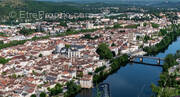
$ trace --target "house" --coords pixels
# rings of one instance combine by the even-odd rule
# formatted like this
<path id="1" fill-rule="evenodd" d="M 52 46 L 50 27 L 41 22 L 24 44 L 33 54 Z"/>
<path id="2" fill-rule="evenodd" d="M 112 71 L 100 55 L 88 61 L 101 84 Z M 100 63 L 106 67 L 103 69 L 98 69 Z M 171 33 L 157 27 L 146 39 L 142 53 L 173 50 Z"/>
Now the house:
<path id="1" fill-rule="evenodd" d="M 64 55 L 68 57 L 69 58 L 75 57 L 80 58 L 81 57 L 81 53 L 80 52 L 85 49 L 85 46 L 77 45 L 71 45 L 68 47 L 64 47 L 64 45 L 58 45 L 55 50 L 56 51 L 53 51 L 54 54 L 59 53 L 62 55 Z"/>
<path id="2" fill-rule="evenodd" d="M 93 81 L 92 83 L 93 76 L 91 75 L 84 75 L 82 79 L 80 79 L 80 84 L 82 88 L 92 88 L 93 86 Z"/>

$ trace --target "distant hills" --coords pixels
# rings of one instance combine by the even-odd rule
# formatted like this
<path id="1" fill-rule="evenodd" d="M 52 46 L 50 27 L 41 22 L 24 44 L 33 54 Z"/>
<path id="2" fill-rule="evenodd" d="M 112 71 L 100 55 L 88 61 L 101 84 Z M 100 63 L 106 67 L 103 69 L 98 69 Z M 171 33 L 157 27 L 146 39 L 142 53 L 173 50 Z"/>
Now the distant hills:
<path id="1" fill-rule="evenodd" d="M 180 0 L 36 0 L 39 1 L 44 1 L 48 2 L 46 1 L 50 2 L 48 1 L 55 2 L 67 2 L 82 3 L 99 3 L 114 4 L 127 4 L 131 5 L 144 6 L 159 7 L 165 7 L 165 8 L 169 7 L 173 8 L 177 7 L 175 8 L 180 8 Z"/>
<path id="2" fill-rule="evenodd" d="M 14 7 L 23 6 L 25 1 L 23 0 L 1 0 L 0 2 L 0 6 L 3 7 L 7 6 L 12 7 Z"/>
<path id="3" fill-rule="evenodd" d="M 141 3 L 148 3 L 146 2 L 150 3 L 154 3 L 165 2 L 180 2 L 180 0 L 36 0 L 39 1 L 45 1 L 60 2 L 87 2 L 85 3 L 89 2 L 90 3 L 97 2 L 112 3 L 133 3 L 131 2 L 138 3 L 136 2 Z"/>
<path id="4" fill-rule="evenodd" d="M 36 12 L 40 11 L 51 12 L 69 12 L 67 13 L 82 12 L 86 13 L 89 12 L 94 12 L 98 11 L 93 9 L 93 8 L 104 7 L 119 7 L 122 9 L 120 10 L 126 9 L 131 6 L 144 7 L 149 7 L 160 8 L 158 7 L 167 8 L 176 8 L 180 9 L 180 0 L 176 0 L 176 1 L 173 0 L 166 2 L 163 0 L 155 0 L 157 2 L 151 2 L 148 0 L 143 1 L 141 0 L 134 0 L 136 1 L 131 0 L 0 0 L 0 22 L 3 20 L 9 19 L 9 13 L 13 11 L 16 12 L 21 11 Z M 49 2 L 51 1 L 56 1 L 54 2 Z M 73 2 L 73 1 L 77 1 L 78 2 Z M 106 1 L 107 2 L 102 2 L 102 1 Z M 60 2 L 56 2 L 58 1 L 62 1 Z M 153 1 L 155 1 L 154 0 L 150 0 Z M 42 2 L 45 1 L 47 2 Z M 65 2 L 61 2 L 63 1 Z"/>

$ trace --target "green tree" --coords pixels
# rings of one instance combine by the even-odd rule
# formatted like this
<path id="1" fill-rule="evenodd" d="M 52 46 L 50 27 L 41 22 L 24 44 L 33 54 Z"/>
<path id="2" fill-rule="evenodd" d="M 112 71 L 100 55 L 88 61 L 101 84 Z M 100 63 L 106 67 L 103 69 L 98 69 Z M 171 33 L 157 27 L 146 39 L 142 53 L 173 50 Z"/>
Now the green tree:
<path id="1" fill-rule="evenodd" d="M 136 39 L 139 40 L 140 40 L 141 37 L 140 36 L 136 36 Z"/>
<path id="2" fill-rule="evenodd" d="M 66 27 L 67 27 L 67 23 L 65 22 L 60 22 L 60 25 Z"/>
<path id="3" fill-rule="evenodd" d="M 112 43 L 111 46 L 112 47 L 116 46 L 116 44 L 114 43 Z"/>
<path id="4" fill-rule="evenodd" d="M 162 89 L 154 84 L 152 84 L 151 87 L 153 92 L 156 93 L 156 96 L 160 91 Z"/>
<path id="5" fill-rule="evenodd" d="M 14 74 L 13 73 L 12 78 L 16 79 L 14 78 L 17 78 L 17 76 L 18 75 Z"/>
<path id="6" fill-rule="evenodd" d="M 0 45 L 4 44 L 4 42 L 2 41 L 0 41 Z"/>
<path id="7" fill-rule="evenodd" d="M 163 36 L 167 34 L 167 30 L 165 29 L 161 29 L 159 33 L 159 36 Z"/>
<path id="8" fill-rule="evenodd" d="M 148 40 L 152 39 L 147 35 L 144 36 L 144 40 L 145 44 Z"/>
<path id="9" fill-rule="evenodd" d="M 98 47 L 96 51 L 100 56 L 100 59 L 110 59 L 114 56 L 113 55 L 111 51 L 108 47 L 109 46 L 104 43 L 101 43 Z"/>
<path id="10" fill-rule="evenodd" d="M 66 83 L 67 88 L 67 92 L 65 93 L 65 97 L 70 97 L 75 94 L 81 90 L 81 87 L 78 85 L 73 81 L 70 81 Z"/>
<path id="11" fill-rule="evenodd" d="M 0 64 L 4 64 L 8 63 L 10 59 L 7 59 L 0 57 Z"/>
<path id="12" fill-rule="evenodd" d="M 90 34 L 86 34 L 81 38 L 86 39 L 92 39 L 91 35 Z"/>
<path id="13" fill-rule="evenodd" d="M 177 64 L 176 60 L 172 54 L 168 54 L 165 58 L 165 60 L 163 68 L 164 71 L 167 71 L 168 68 L 173 66 Z"/>
<path id="14" fill-rule="evenodd" d="M 43 57 L 43 55 L 41 54 L 39 54 L 39 57 Z"/>
<path id="15" fill-rule="evenodd" d="M 66 49 L 67 48 L 70 48 L 71 46 L 72 45 L 65 44 Z"/>
<path id="16" fill-rule="evenodd" d="M 29 35 L 37 31 L 34 31 L 36 30 L 23 28 L 18 32 L 21 34 L 25 35 Z"/>
<path id="17" fill-rule="evenodd" d="M 152 27 L 155 28 L 159 28 L 159 24 L 151 23 Z"/>
<path id="18" fill-rule="evenodd" d="M 45 92 L 41 92 L 40 95 L 40 97 L 46 97 L 47 96 Z"/>
<path id="19" fill-rule="evenodd" d="M 34 94 L 32 94 L 31 97 L 36 97 L 36 95 Z"/>
<path id="20" fill-rule="evenodd" d="M 77 76 L 82 78 L 83 76 L 83 72 L 80 72 Z"/>
<path id="21" fill-rule="evenodd" d="M 101 66 L 103 67 L 96 68 L 95 73 L 97 73 L 104 70 L 106 67 L 107 66 Z"/>
<path id="22" fill-rule="evenodd" d="M 96 85 L 96 97 L 101 97 L 102 96 L 100 91 L 98 87 L 98 85 Z"/>
<path id="23" fill-rule="evenodd" d="M 143 23 L 143 26 L 147 26 L 147 23 Z"/>
<path id="24" fill-rule="evenodd" d="M 50 96 L 53 96 L 58 95 L 58 94 L 63 92 L 62 85 L 58 83 L 57 83 L 54 88 L 48 88 L 49 93 L 50 91 Z"/>

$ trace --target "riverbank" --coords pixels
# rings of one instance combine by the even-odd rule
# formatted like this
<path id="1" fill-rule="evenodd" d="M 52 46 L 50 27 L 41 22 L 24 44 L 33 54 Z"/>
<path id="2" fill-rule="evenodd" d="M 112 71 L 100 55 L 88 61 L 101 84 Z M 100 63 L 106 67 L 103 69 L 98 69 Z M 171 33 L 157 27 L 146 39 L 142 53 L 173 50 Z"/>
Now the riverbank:
<path id="1" fill-rule="evenodd" d="M 128 62 L 128 55 L 123 55 L 121 56 L 111 60 L 110 62 L 111 64 L 109 69 L 107 69 L 109 70 L 105 69 L 101 71 L 98 72 L 100 73 L 95 74 L 93 77 L 93 83 L 97 84 L 107 78 L 108 76 L 109 75 L 113 73 L 118 70 L 121 66 L 125 66 Z"/>
<path id="2" fill-rule="evenodd" d="M 164 37 L 159 43 L 154 46 L 148 47 L 143 48 L 144 51 L 147 52 L 147 55 L 155 55 L 159 53 L 160 52 L 162 52 L 166 50 L 167 47 L 168 49 L 168 47 L 172 42 L 176 40 L 179 35 L 180 37 L 180 25 L 172 25 L 172 29 L 171 27 L 172 31 L 170 32 L 169 32 L 165 29 L 164 28 L 164 33 L 165 33 Z"/>
<path id="3" fill-rule="evenodd" d="M 178 50 L 175 55 L 171 54 L 168 54 L 165 59 L 165 61 L 163 67 L 163 71 L 160 75 L 160 80 L 158 82 L 158 86 L 157 86 L 154 84 L 151 85 L 152 91 L 156 94 L 153 96 L 160 97 L 170 97 L 179 96 L 180 94 L 180 65 L 177 64 L 180 64 L 180 63 L 176 62 L 176 59 L 179 58 L 180 58 L 180 50 Z"/>

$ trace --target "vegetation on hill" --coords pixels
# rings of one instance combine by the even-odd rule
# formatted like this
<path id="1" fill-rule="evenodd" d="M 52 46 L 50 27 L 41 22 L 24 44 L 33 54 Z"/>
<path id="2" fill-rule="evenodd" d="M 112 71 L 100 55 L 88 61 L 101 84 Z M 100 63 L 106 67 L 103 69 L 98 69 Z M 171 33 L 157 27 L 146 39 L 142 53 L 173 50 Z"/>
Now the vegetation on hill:
<path id="1" fill-rule="evenodd" d="M 1 14 L 0 15 L 0 19 L 2 23 L 11 24 L 11 23 L 14 24 L 17 22 L 14 20 L 18 19 L 20 23 L 21 22 L 26 22 L 26 20 L 22 19 L 19 18 L 19 15 L 20 11 L 24 11 L 30 13 L 38 13 L 39 11 L 43 11 L 46 13 L 56 13 L 60 12 L 67 13 L 99 13 L 103 11 L 96 8 L 109 7 L 117 7 L 121 9 L 122 10 L 113 10 L 112 8 L 111 12 L 117 13 L 128 12 L 141 12 L 140 8 L 144 8 L 149 13 L 153 13 L 158 15 L 161 12 L 168 11 L 168 10 L 161 8 L 163 9 L 158 9 L 148 6 L 136 6 L 137 10 L 130 10 L 132 9 L 130 8 L 135 6 L 130 4 L 110 3 L 82 3 L 64 2 L 45 2 L 33 0 L 3 0 L 1 1 L 0 2 L 0 10 Z M 14 12 L 18 15 L 15 17 L 11 18 L 9 15 L 11 12 Z M 28 19 L 28 21 L 34 22 L 37 19 Z M 149 20 L 149 18 L 142 18 L 144 19 L 140 19 L 140 20 Z M 135 18 L 135 20 L 139 20 L 139 19 L 139 18 Z M 62 23 L 62 25 L 66 26 L 67 25 Z M 78 19 L 81 20 L 83 19 Z M 63 22 L 65 21 L 60 21 Z M 177 3 L 176 5 L 178 5 Z"/>

